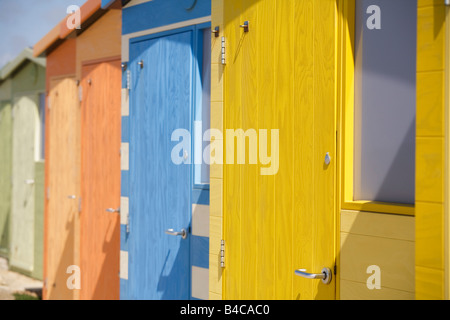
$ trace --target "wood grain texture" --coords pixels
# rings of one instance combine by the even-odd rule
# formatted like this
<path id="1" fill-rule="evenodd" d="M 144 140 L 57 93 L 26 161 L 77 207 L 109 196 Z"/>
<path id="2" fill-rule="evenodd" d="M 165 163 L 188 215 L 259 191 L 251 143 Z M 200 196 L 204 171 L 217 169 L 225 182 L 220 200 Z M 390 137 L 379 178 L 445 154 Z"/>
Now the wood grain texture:
<path id="1" fill-rule="evenodd" d="M 226 242 L 226 248 L 225 259 L 227 264 L 224 273 L 224 299 L 242 299 L 241 290 L 242 257 L 241 252 L 242 248 L 241 231 L 241 217 L 242 185 L 240 171 L 241 165 L 224 164 L 224 200 L 223 204 L 224 226 L 224 238 Z M 240 50 L 241 41 L 244 36 L 242 30 L 238 27 L 241 23 L 242 1 L 227 1 L 224 5 L 225 33 L 227 54 L 227 65 L 224 74 L 224 131 L 228 128 L 233 129 L 242 128 L 241 95 L 241 75 L 242 57 Z M 226 155 L 232 152 L 236 155 L 234 144 L 228 143 L 227 137 L 225 137 L 225 146 L 224 159 L 226 159 Z M 234 151 L 229 149 L 234 147 Z"/>
<path id="2" fill-rule="evenodd" d="M 11 194 L 12 164 L 12 113 L 11 103 L 8 101 L 0 101 L 0 150 L 3 150 L 0 153 L 0 230 L 0 255 L 4 257 L 8 257 L 9 253 L 10 236 L 9 236 L 11 213 Z"/>
<path id="3" fill-rule="evenodd" d="M 45 190 L 44 186 L 45 168 L 45 164 L 43 161 L 35 162 L 35 192 L 34 215 L 34 264 L 33 277 L 38 279 L 43 280 L 43 260 L 44 254 L 43 250 L 44 244 L 44 212 Z"/>
<path id="4" fill-rule="evenodd" d="M 355 281 L 365 284 L 371 274 L 367 274 L 367 267 L 374 265 L 380 267 L 381 273 L 381 290 L 388 288 L 406 291 L 414 294 L 414 255 L 415 249 L 413 241 L 409 241 L 353 234 L 341 232 L 340 271 L 340 279 Z M 366 287 L 366 298 L 370 299 L 370 290 Z M 341 292 L 341 299 L 345 299 L 345 293 Z"/>
<path id="5" fill-rule="evenodd" d="M 414 261 L 415 249 L 415 226 L 417 218 L 401 215 L 391 215 L 376 213 L 341 210 L 340 228 L 341 232 L 340 255 L 340 270 L 339 274 L 340 280 L 340 299 L 346 300 L 357 299 L 371 300 L 376 299 L 414 299 L 415 287 L 415 265 Z M 380 266 L 381 275 L 381 289 L 368 289 L 366 282 L 372 273 L 367 273 L 367 268 L 372 265 Z"/>
<path id="6" fill-rule="evenodd" d="M 333 268 L 335 261 L 335 166 L 333 161 L 329 166 L 323 166 L 325 154 L 330 151 L 331 158 L 335 158 L 336 102 L 336 9 L 334 1 L 281 1 L 264 0 L 260 1 L 224 1 L 225 35 L 227 42 L 227 64 L 225 68 L 224 97 L 224 129 L 279 129 L 279 172 L 273 176 L 262 176 L 259 169 L 264 166 L 247 164 L 241 165 L 224 165 L 224 237 L 226 241 L 226 262 L 223 297 L 227 299 L 331 299 L 335 298 L 335 282 L 328 286 L 294 277 L 294 269 L 305 268 L 314 273 L 325 267 Z M 249 33 L 245 33 L 239 26 L 245 20 L 250 21 Z M 234 151 L 226 140 L 226 153 Z"/>
<path id="7" fill-rule="evenodd" d="M 121 20 L 122 14 L 121 10 L 109 10 L 109 11 L 88 28 L 77 38 L 76 53 L 76 69 L 77 79 L 81 79 L 82 75 L 82 65 L 84 62 L 113 57 L 117 57 L 121 55 Z"/>
<path id="8" fill-rule="evenodd" d="M 414 300 L 415 297 L 414 292 L 410 292 L 388 288 L 384 288 L 381 290 L 368 290 L 365 283 L 356 282 L 345 280 L 341 280 L 340 285 L 341 296 L 341 300 Z"/>
<path id="9" fill-rule="evenodd" d="M 252 188 L 246 187 L 241 190 L 242 198 L 248 201 L 242 201 L 241 211 L 246 213 L 242 215 L 241 231 L 240 229 L 242 243 L 241 256 L 242 265 L 247 266 L 242 269 L 240 282 L 241 288 L 241 298 L 254 300 L 258 298 L 257 292 L 258 288 L 256 268 L 258 267 L 257 257 L 259 256 L 253 252 L 255 250 L 254 243 L 256 243 L 258 236 L 257 226 L 254 222 L 259 208 L 259 203 L 258 199 L 259 189 L 258 179 L 259 173 L 259 165 L 251 165 L 241 167 L 242 186 L 253 186 Z M 257 42 L 259 30 L 255 29 L 253 33 L 242 33 L 241 59 L 247 63 L 242 63 L 240 80 L 241 82 L 241 106 L 242 128 L 244 131 L 258 129 L 258 107 L 255 101 L 258 91 L 256 78 L 254 75 L 257 69 L 257 63 L 258 59 L 254 59 L 257 55 Z M 247 20 L 258 25 L 258 17 L 257 6 L 249 6 L 245 8 L 241 14 Z M 246 153 L 246 162 L 252 155 Z M 245 153 L 253 152 L 250 146 Z M 257 154 L 253 155 L 257 158 Z"/>
<path id="10" fill-rule="evenodd" d="M 51 87 L 51 80 L 55 77 L 59 77 L 67 75 L 74 75 L 76 72 L 76 52 L 77 38 L 71 38 L 63 41 L 60 45 L 47 55 L 46 74 L 46 87 L 48 92 Z"/>
<path id="11" fill-rule="evenodd" d="M 10 266 L 29 273 L 33 272 L 34 266 L 34 213 L 35 191 L 34 178 L 35 180 L 34 157 L 35 128 L 37 116 L 38 95 L 15 96 L 13 108 L 13 134 L 12 155 L 13 159 L 12 174 L 11 226 L 11 239 Z"/>
<path id="12" fill-rule="evenodd" d="M 214 164 L 210 164 L 210 227 L 209 272 L 209 285 L 210 299 L 217 298 L 218 293 L 222 297 L 223 279 L 222 275 L 223 271 L 220 265 L 220 245 L 223 238 L 223 177 L 224 168 L 223 164 Z M 211 128 L 219 129 L 223 133 L 224 124 L 223 101 L 223 76 L 224 66 L 217 68 L 218 74 L 214 76 L 213 71 L 214 66 L 222 63 L 222 56 L 221 52 L 222 42 L 222 38 L 224 35 L 224 0 L 212 0 L 211 5 L 211 28 L 220 27 L 219 38 L 212 34 L 211 37 L 211 99 Z M 214 101 L 214 96 L 219 101 Z"/>
<path id="13" fill-rule="evenodd" d="M 116 213 L 107 213 L 106 209 L 111 208 L 116 209 L 120 207 L 120 173 L 121 109 L 120 99 L 121 73 L 120 59 L 86 66 L 82 70 L 82 78 L 81 87 L 83 88 L 81 132 L 81 193 L 82 205 L 80 219 L 80 254 L 81 268 L 83 272 L 81 293 L 80 298 L 84 300 L 110 300 L 119 298 L 119 276 L 120 230 L 120 216 Z"/>
<path id="14" fill-rule="evenodd" d="M 42 166 L 36 163 L 40 140 L 41 131 L 39 115 L 40 99 L 39 95 L 45 91 L 46 75 L 46 69 L 39 64 L 26 60 L 11 76 L 11 91 L 14 101 L 12 116 L 13 126 L 13 156 L 12 203 L 11 230 L 11 245 L 17 249 L 17 256 L 13 258 L 20 261 L 13 261 L 10 266 L 34 278 L 42 279 L 43 215 L 43 202 L 41 198 L 44 180 L 40 175 Z M 26 180 L 34 182 L 27 184 Z M 24 260 L 29 261 L 24 265 Z M 39 166 L 37 172 L 35 166 Z M 38 179 L 37 173 L 42 179 Z"/>
<path id="15" fill-rule="evenodd" d="M 180 230 L 184 228 L 189 231 L 190 223 L 190 188 L 190 165 L 175 165 L 171 159 L 171 134 L 176 129 L 190 129 L 190 114 L 192 99 L 191 93 L 193 31 L 185 31 L 134 43 L 130 47 L 130 67 L 133 78 L 130 99 L 130 231 L 128 241 L 129 251 L 128 290 L 130 294 L 129 299 L 188 299 L 190 295 L 190 236 L 186 240 L 165 234 L 166 229 Z M 137 62 L 143 60 L 144 68 L 139 67 Z"/>
<path id="16" fill-rule="evenodd" d="M 299 230 L 293 234 L 293 240 L 296 245 L 293 251 L 293 264 L 308 270 L 313 270 L 313 258 L 311 254 L 313 247 L 313 232 L 312 228 L 314 217 L 311 213 L 314 208 L 314 199 L 313 190 L 315 183 L 314 162 L 310 155 L 314 153 L 314 118 L 315 114 L 313 82 L 314 78 L 314 52 L 308 49 L 314 47 L 314 25 L 308 22 L 313 21 L 314 1 L 296 1 L 295 6 L 295 21 L 304 27 L 295 29 L 294 35 L 296 40 L 294 50 L 295 61 L 294 74 L 295 79 L 294 102 L 294 129 L 297 134 L 294 137 L 294 178 L 294 188 L 295 192 L 294 203 L 295 212 L 293 216 L 293 224 Z M 300 277 L 294 277 L 293 282 L 294 288 L 294 297 L 298 299 L 310 299 L 314 296 L 313 287 L 314 283 Z M 300 293 L 297 288 L 302 288 Z"/>
<path id="17" fill-rule="evenodd" d="M 444 262 L 445 257 L 443 205 L 448 200 L 445 191 L 446 162 L 449 160 L 445 158 L 446 148 L 443 117 L 446 113 L 445 99 L 448 94 L 448 89 L 444 89 L 444 83 L 446 63 L 446 44 L 445 40 L 448 27 L 446 20 L 446 8 L 442 2 L 430 0 L 419 0 L 418 4 L 417 63 L 417 78 L 418 84 L 416 109 L 417 110 L 416 157 L 416 218 L 415 283 L 416 299 L 443 299 L 445 295 L 444 290 Z"/>
<path id="18" fill-rule="evenodd" d="M 65 283 L 70 275 L 66 273 L 68 267 L 74 265 L 79 266 L 79 214 L 80 180 L 80 111 L 77 85 L 74 77 L 59 78 L 51 81 L 49 96 L 47 116 L 48 134 L 46 138 L 47 144 L 46 190 L 45 233 L 45 276 L 47 283 L 44 299 L 79 299 L 79 290 L 69 290 Z M 70 198 L 75 195 L 75 199 Z"/>

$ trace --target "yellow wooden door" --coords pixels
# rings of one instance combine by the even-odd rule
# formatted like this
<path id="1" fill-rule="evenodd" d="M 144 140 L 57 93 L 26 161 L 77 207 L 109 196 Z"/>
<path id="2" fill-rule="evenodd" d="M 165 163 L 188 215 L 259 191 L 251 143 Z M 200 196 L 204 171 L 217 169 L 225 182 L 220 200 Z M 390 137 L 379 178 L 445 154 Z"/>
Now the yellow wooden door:
<path id="1" fill-rule="evenodd" d="M 268 153 L 275 152 L 276 135 L 272 135 L 273 130 L 279 130 L 279 152 L 278 171 L 273 175 L 262 175 L 261 169 L 269 167 L 258 158 L 258 164 L 250 164 L 248 153 L 244 165 L 232 164 L 224 156 L 223 201 L 225 253 L 223 299 L 335 299 L 335 274 L 329 284 L 295 275 L 295 269 L 303 269 L 311 273 L 321 273 L 323 268 L 335 269 L 336 217 L 336 143 L 337 9 L 335 0 L 252 0 L 228 0 L 224 2 L 224 28 L 226 59 L 224 69 L 224 129 L 256 129 L 259 141 L 258 150 L 261 151 L 261 129 L 268 129 Z M 226 155 L 237 150 L 225 132 Z M 327 165 L 325 159 L 328 152 L 331 162 Z M 248 20 L 248 29 L 241 27 Z M 252 149 L 247 145 L 247 153 Z"/>

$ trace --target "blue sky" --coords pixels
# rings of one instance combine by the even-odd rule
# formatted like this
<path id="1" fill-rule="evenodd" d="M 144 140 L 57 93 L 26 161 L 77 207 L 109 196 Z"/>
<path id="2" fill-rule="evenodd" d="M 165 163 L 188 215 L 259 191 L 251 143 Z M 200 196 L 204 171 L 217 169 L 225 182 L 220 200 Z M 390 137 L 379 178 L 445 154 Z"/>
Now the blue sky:
<path id="1" fill-rule="evenodd" d="M 31 47 L 50 31 L 53 27 L 65 17 L 67 9 L 71 5 L 76 5 L 80 6 L 87 0 L 0 0 L 0 69 L 9 61 L 13 59 L 27 46 Z"/>

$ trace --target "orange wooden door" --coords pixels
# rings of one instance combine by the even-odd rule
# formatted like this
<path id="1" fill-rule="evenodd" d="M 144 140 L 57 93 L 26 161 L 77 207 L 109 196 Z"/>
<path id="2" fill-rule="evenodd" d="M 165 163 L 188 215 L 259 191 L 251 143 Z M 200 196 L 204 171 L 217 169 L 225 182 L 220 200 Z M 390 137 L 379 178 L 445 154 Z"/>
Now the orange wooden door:
<path id="1" fill-rule="evenodd" d="M 81 299 L 119 299 L 120 219 L 118 212 L 106 212 L 110 208 L 116 211 L 120 206 L 120 175 L 121 171 L 120 156 L 121 132 L 121 69 L 120 60 L 113 60 L 99 63 L 84 65 L 82 69 L 81 95 L 82 99 L 82 162 L 81 185 L 82 206 L 80 222 L 81 238 L 81 264 L 82 280 Z"/>
<path id="2" fill-rule="evenodd" d="M 78 246 L 79 222 L 79 169 L 80 165 L 79 130 L 79 102 L 77 94 L 77 86 L 74 78 L 63 78 L 58 80 L 51 80 L 50 87 L 47 118 L 49 126 L 47 140 L 48 145 L 47 168 L 47 185 L 46 196 L 47 202 L 45 220 L 45 273 L 44 278 L 46 282 L 44 297 L 48 299 L 66 300 L 77 299 L 79 292 L 72 287 L 68 287 L 67 283 L 70 276 L 67 272 L 70 266 L 78 266 L 79 251 Z"/>

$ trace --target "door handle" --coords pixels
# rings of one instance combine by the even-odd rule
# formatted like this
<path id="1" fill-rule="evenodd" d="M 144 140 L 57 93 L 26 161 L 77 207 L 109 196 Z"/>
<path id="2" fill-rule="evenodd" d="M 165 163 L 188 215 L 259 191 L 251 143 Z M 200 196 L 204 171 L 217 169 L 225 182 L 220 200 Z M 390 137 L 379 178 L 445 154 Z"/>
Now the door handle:
<path id="1" fill-rule="evenodd" d="M 317 274 L 312 273 L 308 273 L 305 269 L 301 269 L 295 270 L 295 274 L 301 277 L 309 279 L 321 279 L 324 284 L 328 284 L 331 282 L 332 278 L 332 273 L 330 268 L 323 268 L 321 273 L 315 273 Z"/>
<path id="2" fill-rule="evenodd" d="M 69 199 L 76 199 L 76 195 L 70 195 L 66 197 Z"/>
<path id="3" fill-rule="evenodd" d="M 177 232 L 172 229 L 169 229 L 165 231 L 166 234 L 174 236 L 181 236 L 183 240 L 187 238 L 187 233 L 185 229 L 183 229 L 179 232 Z"/>
<path id="4" fill-rule="evenodd" d="M 120 213 L 120 208 L 116 209 L 112 208 L 108 208 L 107 210 L 106 208 L 106 212 L 113 213 Z"/>
<path id="5" fill-rule="evenodd" d="M 36 181 L 32 179 L 28 179 L 23 182 L 28 185 L 33 185 L 35 182 Z"/>

